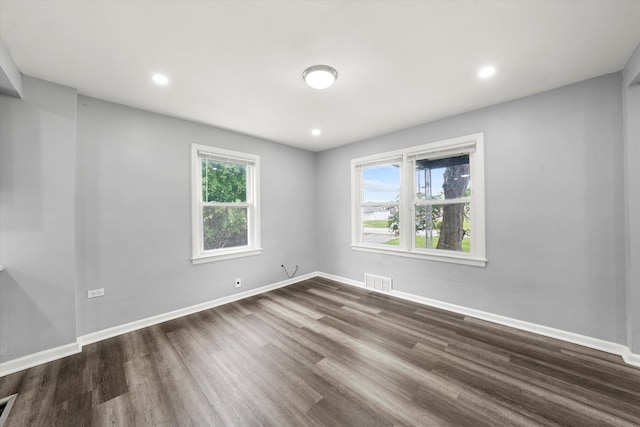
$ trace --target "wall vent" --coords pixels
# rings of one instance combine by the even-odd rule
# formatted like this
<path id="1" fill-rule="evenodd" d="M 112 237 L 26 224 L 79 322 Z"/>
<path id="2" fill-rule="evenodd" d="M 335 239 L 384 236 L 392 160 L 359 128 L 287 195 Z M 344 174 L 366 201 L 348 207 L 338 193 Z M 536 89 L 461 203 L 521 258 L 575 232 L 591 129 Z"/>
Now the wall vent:
<path id="1" fill-rule="evenodd" d="M 387 277 L 381 276 L 365 273 L 365 286 L 366 288 L 378 291 L 390 293 L 392 289 L 392 279 Z"/>

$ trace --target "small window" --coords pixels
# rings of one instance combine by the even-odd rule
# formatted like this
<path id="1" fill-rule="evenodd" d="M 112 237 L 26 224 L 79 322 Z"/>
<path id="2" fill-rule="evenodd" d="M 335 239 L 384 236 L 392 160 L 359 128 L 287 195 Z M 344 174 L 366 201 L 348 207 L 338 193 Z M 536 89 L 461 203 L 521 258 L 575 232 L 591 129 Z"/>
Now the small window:
<path id="1" fill-rule="evenodd" d="M 193 264 L 197 263 L 260 254 L 259 184 L 259 156 L 219 149 L 211 147 L 192 144 L 193 194 Z"/>
<path id="2" fill-rule="evenodd" d="M 354 201 L 352 235 L 352 245 L 354 249 L 481 266 L 485 266 L 484 213 L 483 135 L 477 134 L 468 136 L 352 160 L 352 192 Z"/>

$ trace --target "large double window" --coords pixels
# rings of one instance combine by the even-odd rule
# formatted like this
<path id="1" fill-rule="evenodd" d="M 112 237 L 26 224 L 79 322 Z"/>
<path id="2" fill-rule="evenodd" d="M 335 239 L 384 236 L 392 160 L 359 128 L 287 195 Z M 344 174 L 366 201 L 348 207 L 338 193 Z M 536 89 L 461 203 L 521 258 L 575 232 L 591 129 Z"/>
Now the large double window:
<path id="1" fill-rule="evenodd" d="M 193 192 L 193 262 L 197 263 L 257 254 L 260 253 L 259 178 L 259 156 L 219 149 L 207 146 L 192 144 Z"/>
<path id="2" fill-rule="evenodd" d="M 354 249 L 481 266 L 485 265 L 483 134 L 467 136 L 352 160 L 352 245 Z"/>

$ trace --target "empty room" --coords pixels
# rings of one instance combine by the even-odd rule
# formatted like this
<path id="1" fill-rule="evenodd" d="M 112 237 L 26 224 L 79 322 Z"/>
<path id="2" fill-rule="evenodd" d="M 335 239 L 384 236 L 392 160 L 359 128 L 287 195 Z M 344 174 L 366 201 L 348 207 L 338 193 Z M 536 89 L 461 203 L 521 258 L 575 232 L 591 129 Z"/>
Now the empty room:
<path id="1" fill-rule="evenodd" d="M 640 0 L 226 1 L 202 0 L 0 0 L 0 426 L 640 426 Z"/>

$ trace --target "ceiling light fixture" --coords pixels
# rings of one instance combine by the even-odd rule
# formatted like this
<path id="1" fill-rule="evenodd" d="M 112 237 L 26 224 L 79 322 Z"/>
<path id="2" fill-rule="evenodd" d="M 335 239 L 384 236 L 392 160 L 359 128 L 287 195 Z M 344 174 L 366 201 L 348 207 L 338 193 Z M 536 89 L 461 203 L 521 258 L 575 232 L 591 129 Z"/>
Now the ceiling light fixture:
<path id="1" fill-rule="evenodd" d="M 311 87 L 315 89 L 325 89 L 333 85 L 338 76 L 337 71 L 332 67 L 325 65 L 315 65 L 309 67 L 303 71 L 302 76 L 306 83 Z"/>
<path id="2" fill-rule="evenodd" d="M 311 130 L 311 134 L 315 136 L 319 136 L 321 134 L 321 130 L 316 128 Z"/>
<path id="3" fill-rule="evenodd" d="M 479 78 L 485 79 L 490 77 L 494 75 L 496 73 L 496 69 L 491 66 L 487 66 L 480 69 L 479 70 L 477 74 Z"/>
<path id="4" fill-rule="evenodd" d="M 158 85 L 167 85 L 169 81 L 168 77 L 164 76 L 166 75 L 158 74 L 154 74 L 152 77 L 153 82 L 157 84 Z"/>

